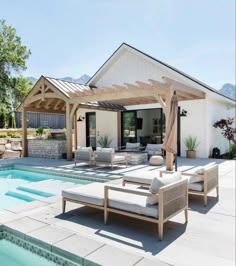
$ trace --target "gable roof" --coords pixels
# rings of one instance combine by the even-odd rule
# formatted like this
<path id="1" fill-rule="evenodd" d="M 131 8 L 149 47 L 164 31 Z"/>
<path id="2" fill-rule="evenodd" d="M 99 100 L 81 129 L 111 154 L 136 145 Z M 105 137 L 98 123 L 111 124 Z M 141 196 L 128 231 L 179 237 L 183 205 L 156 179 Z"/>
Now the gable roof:
<path id="1" fill-rule="evenodd" d="M 101 74 L 105 72 L 109 68 L 109 64 L 116 58 L 126 49 L 132 50 L 134 52 L 138 55 L 144 56 L 153 61 L 166 67 L 179 74 L 193 82 L 203 87 L 209 91 L 210 91 L 219 95 L 235 102 L 235 100 L 230 97 L 227 96 L 217 90 L 202 82 L 196 79 L 182 71 L 176 68 L 145 53 L 130 45 L 126 43 L 122 43 L 115 51 L 95 73 L 87 82 L 86 85 L 91 85 L 94 80 Z"/>

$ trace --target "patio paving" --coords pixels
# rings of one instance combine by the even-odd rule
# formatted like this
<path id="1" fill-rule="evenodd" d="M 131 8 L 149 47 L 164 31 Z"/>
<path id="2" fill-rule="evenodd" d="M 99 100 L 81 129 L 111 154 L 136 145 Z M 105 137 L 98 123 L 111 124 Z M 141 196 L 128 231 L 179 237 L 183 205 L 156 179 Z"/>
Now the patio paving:
<path id="1" fill-rule="evenodd" d="M 61 214 L 61 196 L 56 196 L 43 201 L 32 202 L 6 210 L 0 210 L 0 224 L 7 230 L 13 230 L 23 234 L 24 238 L 32 241 L 67 257 L 79 255 L 78 261 L 84 265 L 119 265 L 155 266 L 174 265 L 184 266 L 195 265 L 235 265 L 235 177 L 236 161 L 230 160 L 215 160 L 219 164 L 220 184 L 219 190 L 220 194 L 219 201 L 215 196 L 215 191 L 209 194 L 208 207 L 204 207 L 201 198 L 192 198 L 189 202 L 189 223 L 184 225 L 184 213 L 179 214 L 164 225 L 164 241 L 159 241 L 157 235 L 157 226 L 151 223 L 115 214 L 110 214 L 107 226 L 103 224 L 103 213 L 98 210 L 72 203 L 67 203 L 67 214 Z M 112 171 L 108 168 L 91 169 L 84 166 L 74 169 L 74 164 L 65 160 L 51 160 L 31 158 L 23 158 L 11 160 L 0 160 L 1 165 L 13 163 L 70 171 L 92 175 L 106 175 L 108 180 L 113 183 L 120 183 L 122 179 L 116 179 L 125 175 L 148 175 L 153 176 L 158 175 L 161 168 L 150 166 L 146 164 L 126 168 L 118 167 Z M 178 158 L 178 170 L 190 168 L 197 165 L 204 165 L 208 163 L 208 159 L 192 159 Z"/>

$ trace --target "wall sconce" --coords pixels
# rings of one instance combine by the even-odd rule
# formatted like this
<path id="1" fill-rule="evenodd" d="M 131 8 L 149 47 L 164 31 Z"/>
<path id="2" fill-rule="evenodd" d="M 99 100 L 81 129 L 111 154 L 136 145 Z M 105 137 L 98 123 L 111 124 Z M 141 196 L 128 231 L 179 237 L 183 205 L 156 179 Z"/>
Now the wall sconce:
<path id="1" fill-rule="evenodd" d="M 181 117 L 186 117 L 187 115 L 187 111 L 184 109 L 182 109 L 182 112 L 180 114 Z"/>
<path id="2" fill-rule="evenodd" d="M 80 115 L 77 121 L 80 122 L 81 122 L 86 118 Z"/>

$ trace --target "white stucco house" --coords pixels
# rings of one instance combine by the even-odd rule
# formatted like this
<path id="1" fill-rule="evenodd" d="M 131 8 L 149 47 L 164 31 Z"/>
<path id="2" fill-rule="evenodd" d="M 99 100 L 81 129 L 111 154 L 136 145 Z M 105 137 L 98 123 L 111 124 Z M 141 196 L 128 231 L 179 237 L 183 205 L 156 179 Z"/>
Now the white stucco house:
<path id="1" fill-rule="evenodd" d="M 41 76 L 18 109 L 22 114 L 22 125 L 23 135 L 22 139 L 23 151 L 23 156 L 27 156 L 27 112 L 66 113 L 66 130 L 67 134 L 66 147 L 67 159 L 72 160 L 72 125 L 74 125 L 74 149 L 78 146 L 88 146 L 97 147 L 99 138 L 106 135 L 112 140 L 111 146 L 117 149 L 129 142 L 139 142 L 144 146 L 149 143 L 162 143 L 164 138 L 169 114 L 171 97 L 175 91 L 178 98 L 179 111 L 178 120 L 178 155 L 185 156 L 184 138 L 190 136 L 197 137 L 199 144 L 197 148 L 197 157 L 208 158 L 214 147 L 218 147 L 222 154 L 228 151 L 228 141 L 221 135 L 221 131 L 213 127 L 214 122 L 222 118 L 235 117 L 235 101 L 216 90 L 177 69 L 158 60 L 146 54 L 127 44 L 123 43 L 100 68 L 85 85 L 65 81 L 58 79 Z"/>
<path id="2" fill-rule="evenodd" d="M 200 99 L 179 102 L 180 112 L 187 111 L 186 116 L 180 116 L 179 121 L 179 155 L 184 157 L 186 148 L 182 140 L 189 135 L 197 137 L 199 144 L 197 151 L 197 157 L 207 158 L 211 154 L 213 147 L 218 147 L 222 153 L 228 152 L 228 141 L 221 135 L 221 131 L 212 127 L 213 123 L 222 118 L 235 117 L 235 101 L 223 95 L 218 91 L 175 68 L 160 61 L 148 55 L 125 43 L 123 43 L 90 79 L 86 85 L 92 87 L 103 88 L 110 87 L 114 84 L 122 84 L 127 83 L 132 84 L 138 81 L 146 82 L 151 79 L 163 82 L 163 77 L 167 77 L 185 84 L 204 92 L 206 96 L 205 99 Z M 77 124 L 77 142 L 78 146 L 95 145 L 99 137 L 107 134 L 112 140 L 111 146 L 117 148 L 120 144 L 124 146 L 126 141 L 141 142 L 145 145 L 147 142 L 160 143 L 163 141 L 164 131 L 164 121 L 161 104 L 157 103 L 150 104 L 133 105 L 123 106 L 126 110 L 120 112 L 120 115 L 113 111 L 99 110 L 93 110 L 80 108 L 77 113 L 77 117 L 87 118 L 82 122 Z M 88 131 L 86 136 L 86 126 L 89 122 L 89 115 L 95 123 L 93 131 L 90 137 Z M 132 124 L 132 130 L 128 131 L 126 119 L 133 119 Z"/>

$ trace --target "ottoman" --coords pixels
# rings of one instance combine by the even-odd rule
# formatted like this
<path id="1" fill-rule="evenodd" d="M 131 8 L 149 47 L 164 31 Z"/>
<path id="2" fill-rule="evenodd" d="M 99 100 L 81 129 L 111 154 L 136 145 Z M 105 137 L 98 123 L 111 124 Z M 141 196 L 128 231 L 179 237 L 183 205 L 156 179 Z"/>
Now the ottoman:
<path id="1" fill-rule="evenodd" d="M 163 164 L 163 157 L 161 156 L 154 155 L 150 158 L 149 163 L 150 165 L 159 166 Z"/>

